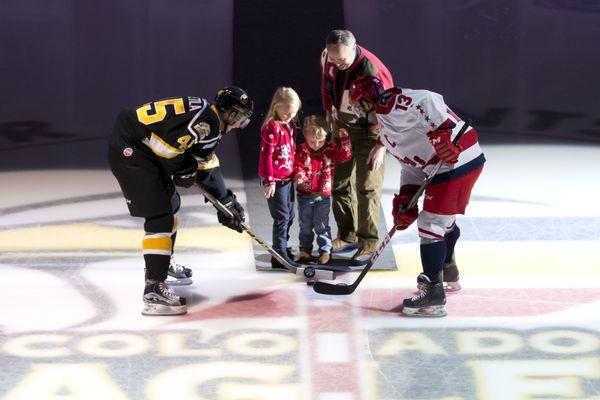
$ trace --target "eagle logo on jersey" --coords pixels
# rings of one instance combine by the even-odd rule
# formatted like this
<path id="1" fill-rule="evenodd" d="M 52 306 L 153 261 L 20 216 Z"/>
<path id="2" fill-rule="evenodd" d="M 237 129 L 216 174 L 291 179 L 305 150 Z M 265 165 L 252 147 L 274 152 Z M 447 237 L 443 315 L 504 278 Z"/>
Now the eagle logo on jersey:
<path id="1" fill-rule="evenodd" d="M 208 136 L 210 132 L 210 125 L 205 122 L 201 122 L 194 125 L 193 126 L 194 131 L 198 134 L 199 140 L 201 140 Z"/>

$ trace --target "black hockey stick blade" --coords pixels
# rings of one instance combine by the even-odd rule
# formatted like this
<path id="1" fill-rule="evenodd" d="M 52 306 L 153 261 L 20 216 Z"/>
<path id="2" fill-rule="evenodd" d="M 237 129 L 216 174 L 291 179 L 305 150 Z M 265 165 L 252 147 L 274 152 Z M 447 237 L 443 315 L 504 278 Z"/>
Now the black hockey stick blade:
<path id="1" fill-rule="evenodd" d="M 321 294 L 334 295 L 348 295 L 354 292 L 364 277 L 377 260 L 397 230 L 395 225 L 387 234 L 367 264 L 363 269 L 353 284 L 340 283 L 335 284 L 321 281 L 316 281 L 313 287 L 314 291 Z"/>

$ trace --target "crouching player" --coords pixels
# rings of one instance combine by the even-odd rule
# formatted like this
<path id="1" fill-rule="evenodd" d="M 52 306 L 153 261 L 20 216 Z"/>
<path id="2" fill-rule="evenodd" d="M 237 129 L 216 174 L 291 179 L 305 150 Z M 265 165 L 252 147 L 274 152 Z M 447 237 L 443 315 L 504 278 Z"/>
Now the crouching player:
<path id="1" fill-rule="evenodd" d="M 228 217 L 220 211 L 216 212 L 219 222 L 229 228 L 242 232 L 239 222 L 244 220 L 244 211 L 232 191 L 227 188 L 220 171 L 215 149 L 225 134 L 245 128 L 253 112 L 253 103 L 242 89 L 231 85 L 218 91 L 213 105 L 200 97 L 174 97 L 148 103 L 134 109 L 124 109 L 118 116 L 109 142 L 108 157 L 111 169 L 121 188 L 131 215 L 144 218 L 145 235 L 142 241 L 143 255 L 145 263 L 145 286 L 143 294 L 143 315 L 176 315 L 187 313 L 186 299 L 175 294 L 166 281 L 168 276 L 177 280 L 191 282 L 192 270 L 171 262 L 177 230 L 177 214 L 180 207 L 180 197 L 175 187 L 189 187 L 196 183 L 203 185 L 211 194 L 225 205 L 237 218 Z"/>
<path id="2" fill-rule="evenodd" d="M 354 82 L 350 90 L 350 102 L 356 114 L 366 116 L 373 123 L 379 125 L 378 143 L 371 154 L 374 159 L 382 158 L 387 150 L 400 161 L 401 169 L 400 191 L 395 196 L 392 210 L 394 222 L 399 230 L 407 229 L 416 219 L 420 241 L 420 250 L 423 272 L 416 278 L 420 291 L 416 296 L 403 300 L 403 314 L 410 316 L 441 317 L 446 315 L 444 284 L 448 290 L 460 290 L 458 269 L 454 258 L 454 247 L 460 235 L 460 230 L 455 221 L 457 214 L 464 214 L 472 189 L 482 170 L 485 158 L 479 145 L 476 130 L 469 128 L 455 146 L 452 141 L 464 123 L 445 103 L 441 95 L 430 91 L 395 88 L 385 90 L 381 81 L 374 77 L 364 77 Z M 440 159 L 443 163 L 424 193 L 423 210 L 419 213 L 418 206 L 405 210 L 414 195 Z"/>

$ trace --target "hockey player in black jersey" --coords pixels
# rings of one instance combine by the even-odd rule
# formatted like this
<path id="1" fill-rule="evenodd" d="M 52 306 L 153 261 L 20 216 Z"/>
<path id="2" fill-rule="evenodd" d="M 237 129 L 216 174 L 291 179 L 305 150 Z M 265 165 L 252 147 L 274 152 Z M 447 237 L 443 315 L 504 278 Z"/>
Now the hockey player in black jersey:
<path id="1" fill-rule="evenodd" d="M 109 140 L 108 157 L 112 172 L 118 181 L 132 216 L 144 218 L 145 235 L 142 242 L 146 273 L 143 315 L 174 315 L 187 313 L 186 298 L 175 295 L 166 282 L 168 275 L 184 283 L 191 283 L 191 270 L 174 263 L 171 259 L 177 230 L 177 215 L 180 205 L 180 198 L 175 186 L 189 187 L 198 182 L 240 219 L 229 218 L 222 212 L 217 212 L 219 223 L 242 233 L 239 220 L 244 221 L 244 211 L 231 190 L 227 189 L 220 171 L 215 150 L 223 135 L 237 128 L 242 129 L 249 123 L 253 110 L 253 103 L 243 89 L 231 86 L 219 90 L 213 103 L 198 97 L 174 97 L 144 104 L 136 109 L 124 109 L 118 116 Z"/>

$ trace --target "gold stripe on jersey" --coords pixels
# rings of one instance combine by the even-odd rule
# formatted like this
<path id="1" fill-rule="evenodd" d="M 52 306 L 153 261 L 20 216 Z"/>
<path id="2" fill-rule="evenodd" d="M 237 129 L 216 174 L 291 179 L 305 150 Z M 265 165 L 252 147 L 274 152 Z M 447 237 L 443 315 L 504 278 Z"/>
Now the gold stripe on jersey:
<path id="1" fill-rule="evenodd" d="M 212 169 L 220 166 L 220 163 L 218 158 L 215 153 L 213 154 L 210 160 L 197 160 L 198 162 L 198 167 L 197 169 L 201 171 L 204 170 Z"/>
<path id="2" fill-rule="evenodd" d="M 146 234 L 142 240 L 142 244 L 143 254 L 171 255 L 172 251 L 172 244 L 171 233 L 154 233 L 152 234 Z"/>
<path id="3" fill-rule="evenodd" d="M 148 103 L 138 108 L 136 112 L 139 121 L 146 125 L 162 121 L 167 116 L 167 106 L 172 105 L 176 115 L 185 113 L 185 106 L 182 98 L 173 98 L 159 101 L 152 103 Z M 147 114 L 152 108 L 152 104 L 154 105 L 155 114 Z"/>
<path id="4" fill-rule="evenodd" d="M 184 153 L 185 149 L 179 149 L 172 146 L 166 142 L 157 135 L 152 132 L 150 138 L 143 139 L 143 143 L 149 147 L 155 154 L 163 158 L 170 159 Z"/>

